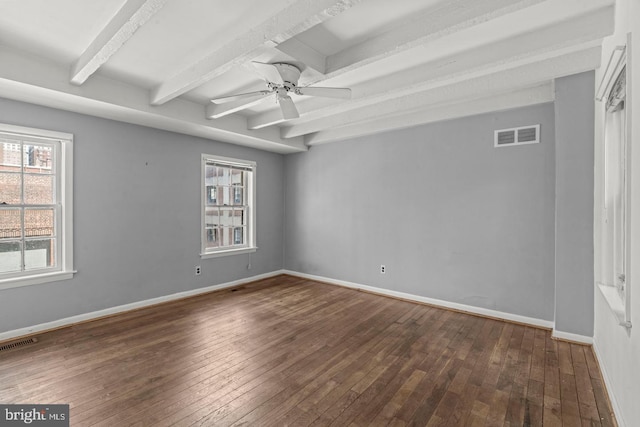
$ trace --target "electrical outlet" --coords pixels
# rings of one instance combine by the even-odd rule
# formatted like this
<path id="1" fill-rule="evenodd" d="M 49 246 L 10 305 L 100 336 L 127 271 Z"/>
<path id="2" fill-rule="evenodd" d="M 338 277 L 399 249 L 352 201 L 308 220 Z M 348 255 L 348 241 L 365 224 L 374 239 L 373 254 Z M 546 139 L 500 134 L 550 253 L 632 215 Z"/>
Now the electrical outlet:
<path id="1" fill-rule="evenodd" d="M 380 268 L 380 274 L 386 274 L 386 267 L 385 265 L 381 265 Z"/>
<path id="2" fill-rule="evenodd" d="M 195 266 L 195 275 L 197 276 L 201 275 L 202 270 L 201 267 L 202 266 Z"/>

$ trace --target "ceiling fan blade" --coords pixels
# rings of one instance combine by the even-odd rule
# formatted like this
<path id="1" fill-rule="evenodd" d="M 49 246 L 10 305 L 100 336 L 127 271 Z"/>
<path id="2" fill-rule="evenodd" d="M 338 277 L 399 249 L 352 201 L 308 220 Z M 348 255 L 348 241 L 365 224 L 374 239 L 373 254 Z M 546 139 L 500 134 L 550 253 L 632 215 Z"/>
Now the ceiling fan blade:
<path id="1" fill-rule="evenodd" d="M 287 95 L 288 96 L 284 96 L 278 97 L 278 101 L 283 115 L 283 118 L 287 120 L 291 119 L 300 118 L 299 114 L 291 98 Z"/>
<path id="2" fill-rule="evenodd" d="M 277 84 L 283 84 L 284 81 L 278 70 L 276 66 L 272 64 L 264 63 L 253 61 L 252 64 L 257 71 L 266 81 Z"/>
<path id="3" fill-rule="evenodd" d="M 261 97 L 269 94 L 273 92 L 266 90 L 258 91 L 226 96 L 211 99 L 211 102 L 218 104 L 230 102 L 235 101 L 242 99 L 254 98 L 259 96 Z"/>
<path id="4" fill-rule="evenodd" d="M 340 88 L 318 87 L 300 87 L 296 89 L 296 93 L 300 95 L 304 95 L 324 97 L 342 99 L 351 99 L 351 89 L 347 88 Z"/>
<path id="5" fill-rule="evenodd" d="M 254 95 L 233 101 L 220 104 L 211 104 L 207 109 L 207 118 L 219 118 L 253 106 L 264 101 L 265 100 L 273 97 L 273 93 L 265 90 L 266 94 L 261 94 Z"/>

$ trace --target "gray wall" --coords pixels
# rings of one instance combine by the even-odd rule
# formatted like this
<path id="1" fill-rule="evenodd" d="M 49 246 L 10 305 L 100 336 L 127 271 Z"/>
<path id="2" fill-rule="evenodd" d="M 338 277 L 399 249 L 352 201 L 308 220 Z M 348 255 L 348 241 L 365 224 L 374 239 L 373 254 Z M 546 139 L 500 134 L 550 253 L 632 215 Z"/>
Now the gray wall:
<path id="1" fill-rule="evenodd" d="M 594 245 L 593 241 L 594 171 L 594 72 L 589 72 L 558 79 L 555 84 L 556 93 L 555 108 L 556 138 L 556 262 L 555 273 L 556 291 L 555 312 L 556 330 L 587 336 L 593 336 L 594 299 Z"/>
<path id="2" fill-rule="evenodd" d="M 546 320 L 555 320 L 557 330 L 591 336 L 593 331 L 593 72 L 556 80 L 556 103 L 475 116 L 314 147 L 307 153 L 284 156 L 173 133 L 0 99 L 0 122 L 74 133 L 74 249 L 77 275 L 71 280 L 4 290 L 0 294 L 0 333 L 110 307 L 276 271 L 282 268 Z M 200 260 L 200 153 L 255 160 L 258 164 L 258 251 L 251 255 L 252 270 L 247 270 L 248 255 Z M 541 144 L 493 149 L 493 130 L 541 123 Z M 193 276 L 194 265 L 203 265 L 203 276 Z M 379 264 L 386 264 L 388 274 L 380 275 Z"/>
<path id="3" fill-rule="evenodd" d="M 296 271 L 547 320 L 554 319 L 554 279 L 555 175 L 554 108 L 552 103 L 503 112 L 486 114 L 365 137 L 335 144 L 315 146 L 308 152 L 285 157 L 286 200 L 285 243 L 285 268 Z M 541 123 L 541 144 L 497 149 L 493 147 L 493 130 Z M 379 274 L 379 264 L 386 264 L 387 274 Z"/>
<path id="4" fill-rule="evenodd" d="M 8 100 L 0 99 L 0 122 L 4 123 L 74 133 L 74 262 L 78 273 L 70 280 L 4 290 L 0 291 L 0 332 L 7 331 L 97 310 L 275 271 L 282 268 L 283 201 L 283 157 L 279 155 L 168 132 Z M 257 252 L 251 255 L 252 270 L 247 270 L 248 254 L 203 260 L 199 257 L 200 241 L 200 153 L 212 154 L 257 161 L 258 166 L 257 187 Z M 203 273 L 198 278 L 194 274 L 195 265 L 202 265 Z"/>

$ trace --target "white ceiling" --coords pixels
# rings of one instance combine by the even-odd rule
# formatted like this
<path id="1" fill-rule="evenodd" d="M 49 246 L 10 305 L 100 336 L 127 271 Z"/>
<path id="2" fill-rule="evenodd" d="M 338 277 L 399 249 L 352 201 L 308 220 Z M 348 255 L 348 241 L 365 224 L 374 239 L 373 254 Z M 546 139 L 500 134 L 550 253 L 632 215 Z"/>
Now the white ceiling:
<path id="1" fill-rule="evenodd" d="M 553 79 L 597 68 L 600 64 L 600 43 L 613 29 L 615 0 L 188 0 L 4 0 L 0 2 L 0 96 L 284 153 L 303 151 L 310 145 L 461 116 L 553 101 Z M 352 88 L 352 99 L 346 100 L 292 95 L 301 117 L 285 122 L 275 102 L 265 102 L 218 119 L 206 119 L 211 97 L 265 89 L 265 83 L 250 65 L 251 61 L 292 63 L 304 69 L 298 84 Z"/>

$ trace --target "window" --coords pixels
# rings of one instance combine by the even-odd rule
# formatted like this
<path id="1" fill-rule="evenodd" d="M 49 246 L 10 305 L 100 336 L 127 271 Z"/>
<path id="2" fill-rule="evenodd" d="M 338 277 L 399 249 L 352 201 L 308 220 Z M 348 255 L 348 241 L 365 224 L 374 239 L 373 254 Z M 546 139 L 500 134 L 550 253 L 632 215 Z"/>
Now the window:
<path id="1" fill-rule="evenodd" d="M 255 186 L 256 166 L 255 162 L 227 158 L 202 154 L 202 161 L 202 239 L 201 257 L 213 257 L 255 251 Z"/>
<path id="2" fill-rule="evenodd" d="M 602 107 L 604 111 L 603 188 L 601 224 L 601 250 L 599 287 L 613 311 L 617 315 L 620 325 L 631 327 L 630 310 L 630 295 L 628 269 L 629 243 L 627 238 L 629 230 L 628 221 L 629 174 L 628 143 L 629 121 L 627 103 L 627 68 L 622 54 L 618 64 L 610 75 L 598 100 L 602 101 Z"/>
<path id="3" fill-rule="evenodd" d="M 72 220 L 71 216 L 72 162 L 72 135 L 54 132 L 0 124 L 0 289 L 69 278 L 72 276 Z"/>

